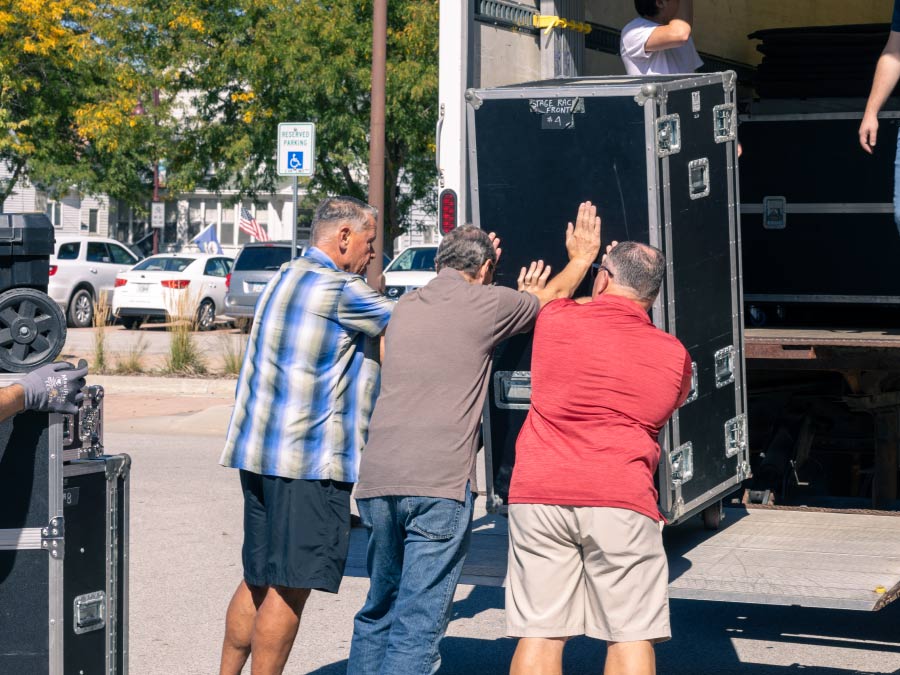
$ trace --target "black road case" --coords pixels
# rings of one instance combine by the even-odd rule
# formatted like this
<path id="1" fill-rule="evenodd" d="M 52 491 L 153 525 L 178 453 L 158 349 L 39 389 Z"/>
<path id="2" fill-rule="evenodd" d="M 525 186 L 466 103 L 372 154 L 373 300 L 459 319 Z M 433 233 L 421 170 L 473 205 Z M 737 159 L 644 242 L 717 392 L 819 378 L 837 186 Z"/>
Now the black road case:
<path id="1" fill-rule="evenodd" d="M 127 674 L 128 561 L 130 460 L 127 455 L 103 456 L 99 438 L 101 389 L 95 387 L 88 390 L 84 407 L 78 416 L 24 412 L 0 424 L 0 672 L 21 675 L 58 675 L 73 673 L 116 675 Z M 16 378 L 0 375 L 4 387 Z"/>
<path id="2" fill-rule="evenodd" d="M 475 224 L 501 236 L 503 252 L 495 282 L 515 288 L 518 268 L 533 259 L 542 258 L 558 271 L 565 265 L 564 224 L 574 218 L 579 202 L 589 199 L 599 206 L 605 242 L 635 239 L 661 248 L 668 258 L 668 274 L 651 315 L 655 325 L 677 336 L 691 353 L 696 373 L 693 393 L 660 435 L 662 453 L 658 478 L 660 509 L 670 522 L 677 522 L 722 499 L 749 475 L 746 425 L 737 201 L 736 122 L 733 72 L 698 76 L 577 78 L 466 92 L 472 214 Z M 484 420 L 488 508 L 503 509 L 514 462 L 515 440 L 530 403 L 530 335 L 512 339 L 496 350 Z M 590 294 L 589 278 L 577 294 Z"/>
<path id="3" fill-rule="evenodd" d="M 869 305 L 900 305 L 900 276 L 895 273 L 900 255 L 900 233 L 893 217 L 894 169 L 900 111 L 890 110 L 880 114 L 880 126 L 873 156 L 862 151 L 857 137 L 866 101 L 858 99 L 822 99 L 818 100 L 773 100 L 754 103 L 750 113 L 739 117 L 743 148 L 740 177 L 745 301 L 763 308 L 772 303 L 849 303 Z"/>

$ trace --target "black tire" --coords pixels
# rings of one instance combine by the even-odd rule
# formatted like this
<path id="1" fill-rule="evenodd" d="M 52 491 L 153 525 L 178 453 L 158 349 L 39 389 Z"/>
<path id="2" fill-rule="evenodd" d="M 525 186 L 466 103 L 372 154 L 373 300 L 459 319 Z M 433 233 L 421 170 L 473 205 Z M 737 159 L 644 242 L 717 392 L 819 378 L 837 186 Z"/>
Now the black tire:
<path id="1" fill-rule="evenodd" d="M 91 327 L 93 323 L 94 313 L 94 303 L 92 294 L 89 289 L 82 288 L 76 291 L 70 300 L 68 307 L 68 318 L 69 326 L 79 328 Z"/>
<path id="2" fill-rule="evenodd" d="M 0 295 L 0 370 L 7 372 L 24 372 L 53 361 L 62 350 L 66 339 L 66 319 L 60 307 L 46 294 L 36 290 L 20 288 L 7 290 Z"/>
<path id="3" fill-rule="evenodd" d="M 143 322 L 143 317 L 126 317 L 121 319 L 122 324 L 126 330 L 135 330 L 140 328 Z"/>
<path id="4" fill-rule="evenodd" d="M 200 304 L 197 315 L 197 329 L 201 331 L 207 331 L 214 330 L 215 326 L 215 306 L 212 300 L 206 298 Z"/>

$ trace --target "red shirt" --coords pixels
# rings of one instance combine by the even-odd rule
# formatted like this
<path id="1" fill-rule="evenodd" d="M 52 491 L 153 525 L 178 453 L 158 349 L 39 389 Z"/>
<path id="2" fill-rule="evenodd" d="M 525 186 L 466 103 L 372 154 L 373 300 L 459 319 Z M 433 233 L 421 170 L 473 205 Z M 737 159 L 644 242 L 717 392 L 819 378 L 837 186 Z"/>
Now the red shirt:
<path id="1" fill-rule="evenodd" d="M 655 327 L 641 306 L 625 298 L 605 294 L 582 306 L 569 299 L 548 303 L 538 315 L 533 342 L 531 408 L 519 434 L 508 502 L 613 507 L 633 510 L 656 520 L 660 519 L 654 476 L 659 460 L 658 432 L 689 393 L 691 381 L 691 359 L 685 347 L 674 337 Z"/>

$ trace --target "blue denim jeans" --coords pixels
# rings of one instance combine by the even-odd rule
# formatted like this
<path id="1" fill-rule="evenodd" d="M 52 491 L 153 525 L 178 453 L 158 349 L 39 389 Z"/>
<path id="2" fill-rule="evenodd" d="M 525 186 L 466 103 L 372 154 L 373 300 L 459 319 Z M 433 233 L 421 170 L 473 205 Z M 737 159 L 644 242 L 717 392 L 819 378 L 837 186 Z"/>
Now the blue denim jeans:
<path id="1" fill-rule="evenodd" d="M 368 530 L 367 567 L 370 578 L 370 587 L 365 604 L 356 616 L 347 675 L 431 675 L 438 670 L 440 663 L 439 645 L 448 625 L 454 593 L 469 546 L 473 505 L 472 494 L 467 486 L 465 502 L 432 497 L 380 497 L 357 500 L 361 519 Z"/>

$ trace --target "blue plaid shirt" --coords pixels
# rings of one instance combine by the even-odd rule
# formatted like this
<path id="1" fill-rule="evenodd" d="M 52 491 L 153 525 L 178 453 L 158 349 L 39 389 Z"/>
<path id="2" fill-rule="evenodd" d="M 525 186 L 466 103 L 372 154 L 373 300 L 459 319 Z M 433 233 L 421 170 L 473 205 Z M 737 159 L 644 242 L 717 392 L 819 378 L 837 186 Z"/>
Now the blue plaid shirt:
<path id="1" fill-rule="evenodd" d="M 339 270 L 328 256 L 313 246 L 300 258 L 284 265 L 266 287 L 258 303 L 257 312 L 237 384 L 236 402 L 220 464 L 260 474 L 302 479 L 353 482 L 357 481 L 360 452 L 366 440 L 370 416 L 378 390 L 380 370 L 377 362 L 365 355 L 366 338 L 381 334 L 389 320 L 394 303 L 370 288 L 362 277 Z"/>

